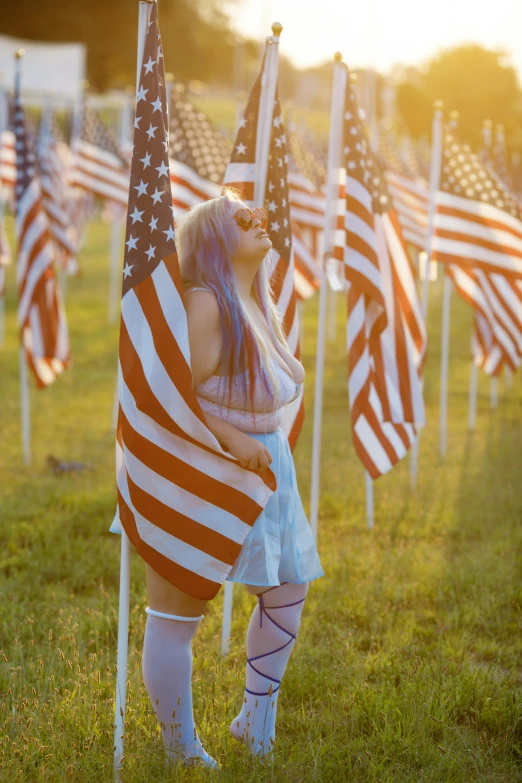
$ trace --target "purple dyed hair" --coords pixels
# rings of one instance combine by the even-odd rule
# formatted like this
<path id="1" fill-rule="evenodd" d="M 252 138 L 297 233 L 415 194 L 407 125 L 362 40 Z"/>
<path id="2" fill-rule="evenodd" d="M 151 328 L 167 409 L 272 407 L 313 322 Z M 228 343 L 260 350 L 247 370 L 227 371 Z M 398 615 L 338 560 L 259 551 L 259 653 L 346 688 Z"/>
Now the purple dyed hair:
<path id="1" fill-rule="evenodd" d="M 253 396 L 256 382 L 260 377 L 276 408 L 279 397 L 279 389 L 270 366 L 270 358 L 261 338 L 243 305 L 238 291 L 235 273 L 230 259 L 237 249 L 240 237 L 238 224 L 231 218 L 244 203 L 238 193 L 226 188 L 222 196 L 205 202 L 192 208 L 185 217 L 177 230 L 176 241 L 184 290 L 197 286 L 203 286 L 213 291 L 219 306 L 223 347 L 221 355 L 219 374 L 223 381 L 228 377 L 228 399 L 229 405 L 233 382 L 241 390 L 245 408 L 253 408 Z M 278 312 L 273 299 L 265 259 L 260 265 L 253 282 L 252 293 L 264 316 L 272 337 L 287 347 Z"/>

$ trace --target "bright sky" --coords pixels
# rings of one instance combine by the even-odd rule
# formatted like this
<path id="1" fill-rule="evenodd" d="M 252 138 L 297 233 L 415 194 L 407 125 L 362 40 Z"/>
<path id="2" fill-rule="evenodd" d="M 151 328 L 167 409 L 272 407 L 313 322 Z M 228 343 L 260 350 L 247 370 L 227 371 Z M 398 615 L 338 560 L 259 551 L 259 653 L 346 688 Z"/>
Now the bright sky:
<path id="1" fill-rule="evenodd" d="M 380 71 L 386 72 L 395 63 L 421 63 L 441 48 L 471 41 L 480 43 L 488 47 L 504 47 L 522 77 L 522 0 L 365 0 L 358 2 L 351 0 L 237 0 L 229 9 L 234 25 L 243 33 L 258 39 L 270 34 L 271 22 L 276 21 L 282 23 L 281 50 L 300 67 L 312 65 L 333 57 L 335 51 L 341 51 L 344 59 L 351 66 L 375 65 Z"/>

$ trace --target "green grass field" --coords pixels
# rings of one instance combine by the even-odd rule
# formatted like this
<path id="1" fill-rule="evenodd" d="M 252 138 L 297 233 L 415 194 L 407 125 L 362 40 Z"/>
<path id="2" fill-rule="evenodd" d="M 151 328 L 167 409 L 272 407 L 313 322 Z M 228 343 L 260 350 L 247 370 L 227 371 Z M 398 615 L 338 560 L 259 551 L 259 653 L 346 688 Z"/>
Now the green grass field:
<path id="1" fill-rule="evenodd" d="M 207 749 L 223 766 L 216 778 L 228 782 L 371 782 L 509 783 L 522 780 L 522 490 L 522 386 L 519 373 L 508 390 L 500 383 L 499 406 L 490 410 L 488 380 L 480 378 L 477 432 L 467 433 L 470 311 L 454 297 L 452 308 L 448 457 L 438 457 L 440 283 L 432 287 L 425 389 L 428 423 L 422 435 L 418 489 L 409 492 L 409 458 L 375 484 L 375 529 L 366 528 L 363 471 L 352 449 L 347 398 L 343 298 L 337 305 L 337 338 L 327 344 L 319 545 L 325 576 L 311 584 L 298 640 L 285 675 L 279 701 L 275 766 L 262 769 L 227 732 L 242 700 L 245 662 L 244 637 L 255 599 L 239 588 L 235 589 L 231 654 L 223 659 L 219 653 L 222 594 L 210 606 L 196 638 L 193 683 L 196 726 Z M 99 222 L 89 229 L 81 279 L 70 280 L 66 297 L 75 366 L 46 391 L 31 390 L 33 462 L 29 470 L 22 462 L 19 423 L 18 357 L 13 268 L 9 272 L 5 347 L 1 349 L 0 660 L 0 781 L 104 783 L 112 780 L 113 730 L 120 538 L 107 532 L 115 509 L 114 440 L 111 423 L 117 355 L 117 327 L 107 325 L 109 228 Z M 143 562 L 132 552 L 127 720 L 124 782 L 207 780 L 209 770 L 166 770 L 156 720 L 141 679 L 141 654 L 147 603 Z M 295 458 L 305 508 L 309 502 L 315 339 L 317 301 L 304 305 L 304 338 L 308 415 Z M 44 462 L 48 454 L 94 463 L 96 472 L 74 477 L 54 477 Z"/>

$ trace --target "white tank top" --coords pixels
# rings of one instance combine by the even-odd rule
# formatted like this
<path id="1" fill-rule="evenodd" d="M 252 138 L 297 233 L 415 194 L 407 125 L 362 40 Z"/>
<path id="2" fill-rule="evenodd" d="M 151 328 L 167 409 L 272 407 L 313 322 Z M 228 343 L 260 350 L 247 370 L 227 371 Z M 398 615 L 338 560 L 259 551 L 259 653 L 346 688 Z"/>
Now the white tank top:
<path id="1" fill-rule="evenodd" d="M 262 379 L 256 379 L 253 397 L 253 410 L 245 410 L 242 387 L 232 382 L 230 404 L 228 400 L 229 388 L 228 376 L 212 375 L 200 384 L 196 390 L 197 399 L 203 411 L 227 422 L 244 432 L 272 432 L 280 426 L 284 409 L 299 396 L 302 385 L 295 382 L 288 372 L 270 357 L 274 374 L 279 386 L 279 403 L 276 407 Z M 250 387 L 249 374 L 246 369 L 242 374 L 246 376 L 245 381 L 248 401 L 250 399 Z M 203 287 L 194 287 L 189 290 L 211 290 Z M 270 389 L 274 392 L 272 380 L 268 378 Z"/>

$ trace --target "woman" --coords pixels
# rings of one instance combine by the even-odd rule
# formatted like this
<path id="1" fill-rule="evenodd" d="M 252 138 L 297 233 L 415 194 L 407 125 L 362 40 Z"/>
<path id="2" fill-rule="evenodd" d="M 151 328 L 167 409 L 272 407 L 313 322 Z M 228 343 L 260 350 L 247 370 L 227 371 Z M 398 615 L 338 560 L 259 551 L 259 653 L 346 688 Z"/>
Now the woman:
<path id="1" fill-rule="evenodd" d="M 271 299 L 265 258 L 273 245 L 265 230 L 267 221 L 264 209 L 250 211 L 232 190 L 192 209 L 177 231 L 177 247 L 184 287 L 194 388 L 208 425 L 220 444 L 245 466 L 257 471 L 271 468 L 277 479 L 277 489 L 252 527 L 227 580 L 242 583 L 258 600 L 250 621 L 246 641 L 247 652 L 246 685 L 242 708 L 230 725 L 230 733 L 259 757 L 268 755 L 273 746 L 279 686 L 294 643 L 309 582 L 324 574 L 296 486 L 295 469 L 286 436 L 280 426 L 283 409 L 299 395 L 304 378 L 304 367 L 289 351 L 275 306 Z M 169 758 L 181 758 L 184 764 L 217 765 L 204 750 L 193 724 L 191 685 L 192 661 L 191 643 L 208 602 L 191 597 L 167 582 L 147 564 L 148 604 L 143 659 L 143 678 L 162 729 Z"/>

